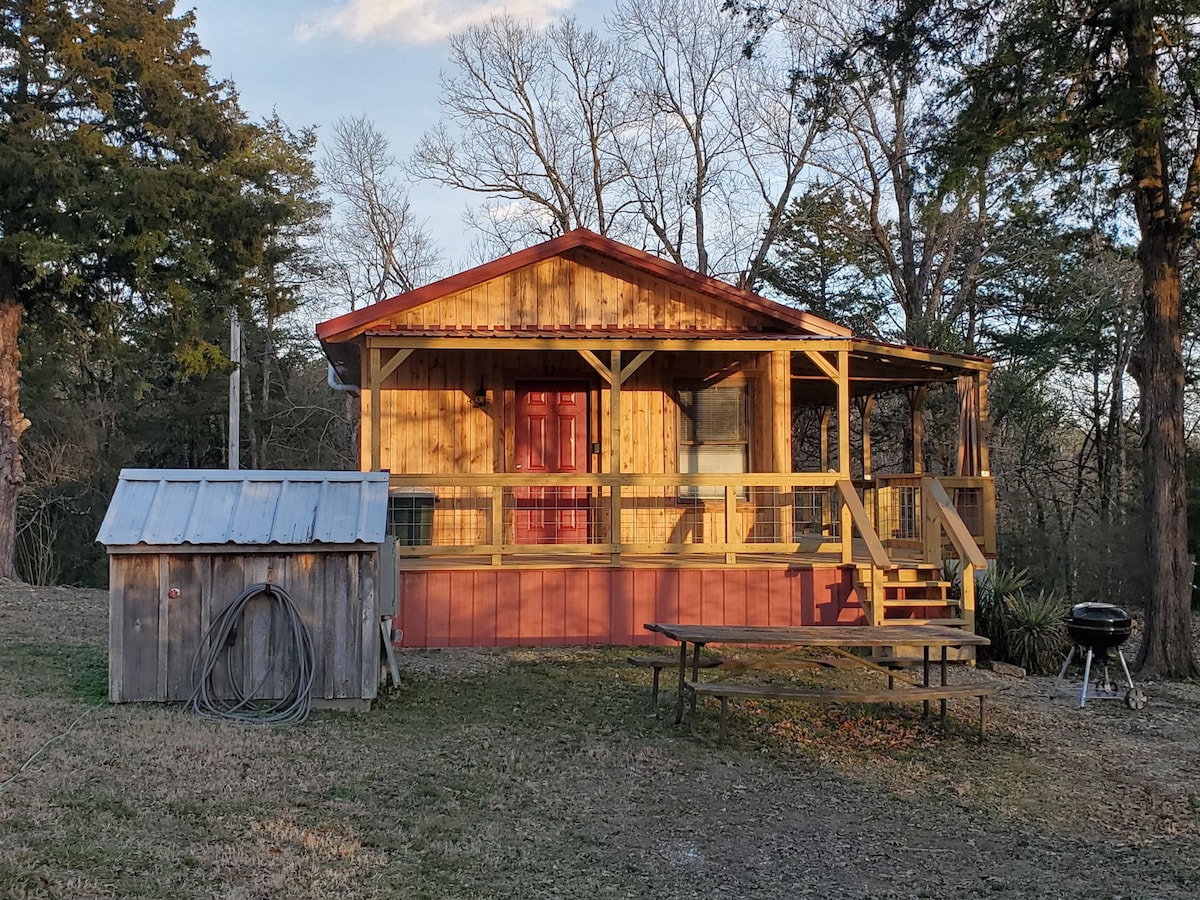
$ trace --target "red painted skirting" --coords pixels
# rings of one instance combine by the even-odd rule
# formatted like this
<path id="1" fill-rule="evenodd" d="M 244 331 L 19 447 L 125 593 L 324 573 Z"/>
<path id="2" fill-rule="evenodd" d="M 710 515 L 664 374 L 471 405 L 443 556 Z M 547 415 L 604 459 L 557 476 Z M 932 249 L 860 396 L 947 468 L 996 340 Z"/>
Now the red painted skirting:
<path id="1" fill-rule="evenodd" d="M 643 629 L 644 622 L 669 622 L 764 626 L 860 624 L 863 613 L 853 589 L 853 570 L 836 568 L 800 569 L 589 569 L 419 571 L 399 573 L 397 626 L 403 630 L 402 647 L 424 647 L 543 645 L 628 645 L 666 642 Z"/>

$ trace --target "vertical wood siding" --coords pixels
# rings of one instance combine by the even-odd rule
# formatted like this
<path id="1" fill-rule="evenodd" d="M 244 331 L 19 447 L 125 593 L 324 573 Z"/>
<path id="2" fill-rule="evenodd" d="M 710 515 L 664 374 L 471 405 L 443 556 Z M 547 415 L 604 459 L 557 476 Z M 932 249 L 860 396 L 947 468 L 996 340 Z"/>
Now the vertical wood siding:
<path id="1" fill-rule="evenodd" d="M 211 622 L 249 585 L 271 582 L 289 591 L 313 640 L 315 659 L 314 697 L 322 699 L 373 699 L 378 680 L 378 602 L 374 553 L 298 553 L 290 554 L 179 554 L 155 553 L 110 556 L 110 700 L 115 701 L 186 701 L 193 692 L 192 665 L 196 651 Z M 257 599 L 248 604 L 241 628 L 214 678 L 217 694 L 231 697 L 234 677 L 243 692 L 258 699 L 282 697 L 290 682 L 287 674 L 296 661 L 277 605 Z M 169 597 L 170 588 L 179 588 L 179 598 Z"/>
<path id="2" fill-rule="evenodd" d="M 852 570 L 836 568 L 792 569 L 625 569 L 465 570 L 400 572 L 397 626 L 403 629 L 403 647 L 550 645 L 623 645 L 669 643 L 643 629 L 645 622 L 670 622 L 771 626 L 861 624 L 864 618 L 852 584 Z"/>
<path id="3" fill-rule="evenodd" d="M 486 354 L 457 351 L 417 351 L 385 380 L 381 394 L 381 467 L 397 474 L 431 474 L 513 472 L 515 384 L 524 380 L 576 380 L 590 384 L 588 443 L 600 444 L 600 454 L 588 454 L 589 472 L 610 471 L 608 437 L 610 393 L 574 350 L 507 355 L 502 350 Z M 787 354 L 669 352 L 659 351 L 630 378 L 622 392 L 622 472 L 665 474 L 678 472 L 678 410 L 674 393 L 677 382 L 704 379 L 717 383 L 746 383 L 751 409 L 750 468 L 758 472 L 790 472 L 790 453 Z M 657 489 L 630 496 L 623 508 L 622 533 L 627 542 L 688 543 L 724 536 L 723 504 L 680 505 L 669 490 Z M 442 490 L 435 517 L 433 542 L 440 545 L 476 545 L 490 542 L 491 491 L 463 489 Z M 766 539 L 783 533 L 776 501 L 764 496 L 754 512 L 739 515 L 738 525 L 744 537 L 756 532 Z M 362 428 L 362 467 L 370 468 L 369 427 Z M 471 400 L 482 384 L 490 400 L 485 408 L 475 408 Z M 598 501 L 597 520 L 606 534 L 608 505 Z M 363 411 L 363 422 L 369 422 L 369 405 Z M 369 392 L 363 392 L 363 403 L 370 404 Z"/>
<path id="4" fill-rule="evenodd" d="M 380 321 L 375 328 L 422 328 L 553 327 L 576 326 L 619 328 L 693 328 L 703 330 L 758 330 L 779 324 L 765 317 L 639 271 L 590 251 L 576 250 L 450 294 Z"/>

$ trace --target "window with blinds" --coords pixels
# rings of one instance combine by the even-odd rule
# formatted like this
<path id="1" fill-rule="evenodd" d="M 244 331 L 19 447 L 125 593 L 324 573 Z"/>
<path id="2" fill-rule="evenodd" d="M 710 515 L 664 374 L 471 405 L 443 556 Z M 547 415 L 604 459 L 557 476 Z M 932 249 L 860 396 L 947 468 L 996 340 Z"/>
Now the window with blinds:
<path id="1" fill-rule="evenodd" d="M 679 472 L 683 474 L 747 473 L 749 461 L 749 393 L 746 385 L 711 387 L 687 386 L 677 389 L 679 415 Z M 682 487 L 680 497 L 688 499 L 721 499 L 725 494 L 720 486 Z"/>

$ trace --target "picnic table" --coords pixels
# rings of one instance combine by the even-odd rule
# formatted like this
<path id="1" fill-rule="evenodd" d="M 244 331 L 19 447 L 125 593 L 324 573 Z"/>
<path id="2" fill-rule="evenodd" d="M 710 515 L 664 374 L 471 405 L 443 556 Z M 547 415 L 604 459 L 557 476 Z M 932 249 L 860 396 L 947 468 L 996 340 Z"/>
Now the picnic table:
<path id="1" fill-rule="evenodd" d="M 698 695 L 715 696 L 721 704 L 719 741 L 724 739 L 726 703 L 730 697 L 879 703 L 909 700 L 921 700 L 928 716 L 930 700 L 939 700 L 943 724 L 946 717 L 949 698 L 979 697 L 979 730 L 982 738 L 985 721 L 984 698 L 995 690 L 985 685 L 948 685 L 948 648 L 987 646 L 991 641 L 968 631 L 937 625 L 891 626 L 802 626 L 780 627 L 647 623 L 644 628 L 679 642 L 678 684 L 675 724 L 682 722 L 685 696 L 691 700 L 691 724 L 694 731 Z M 769 671 L 796 649 L 827 649 L 844 665 L 858 667 L 888 676 L 888 690 L 815 690 L 783 684 L 750 685 L 726 680 L 729 672 Z M 709 672 L 726 672 L 715 679 L 700 681 L 701 651 L 707 644 L 740 645 L 780 648 L 760 663 L 727 660 L 721 667 L 709 668 Z M 922 683 L 916 683 L 888 668 L 888 658 L 868 658 L 851 653 L 851 648 L 922 648 Z M 931 654 L 935 650 L 940 651 L 940 685 L 931 684 Z M 689 643 L 692 647 L 690 680 L 688 676 Z"/>

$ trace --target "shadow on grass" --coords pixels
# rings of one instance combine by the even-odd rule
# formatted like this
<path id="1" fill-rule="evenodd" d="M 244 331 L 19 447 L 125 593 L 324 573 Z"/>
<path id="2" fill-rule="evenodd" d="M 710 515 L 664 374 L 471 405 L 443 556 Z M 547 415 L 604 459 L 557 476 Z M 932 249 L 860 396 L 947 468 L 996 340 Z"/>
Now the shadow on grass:
<path id="1" fill-rule="evenodd" d="M 686 708 L 682 726 L 674 726 L 675 685 L 665 676 L 657 710 L 650 709 L 650 679 L 645 670 L 628 667 L 625 650 L 590 651 L 580 658 L 510 660 L 505 669 L 484 675 L 403 678 L 402 687 L 385 693 L 360 728 L 382 729 L 396 737 L 472 725 L 557 739 L 599 734 L 631 746 L 681 741 L 692 753 L 761 753 L 826 762 L 831 755 L 863 760 L 886 756 L 900 761 L 938 755 L 976 754 L 990 750 L 978 745 L 972 706 L 952 704 L 949 730 L 943 730 L 935 715 L 927 720 L 918 715 L 920 707 L 862 704 L 803 704 L 753 700 L 729 705 L 728 742 L 723 749 L 712 746 L 717 734 L 717 705 L 701 703 L 697 723 L 698 739 L 689 732 Z"/>
<path id="2" fill-rule="evenodd" d="M 62 644 L 13 643 L 0 645 L 0 671 L 14 680 L 23 692 L 30 696 L 56 696 L 79 700 L 91 704 L 101 703 L 107 699 L 107 658 L 103 649 L 86 645 Z"/>
<path id="3" fill-rule="evenodd" d="M 678 733 L 671 726 L 675 704 L 671 692 L 662 692 L 657 719 L 649 705 L 650 683 L 645 671 L 631 670 L 626 661 L 602 657 L 579 660 L 511 660 L 504 669 L 493 673 L 442 677 L 404 676 L 400 687 L 386 691 L 358 727 L 374 729 L 383 728 L 393 733 L 427 733 L 441 726 L 486 725 L 502 729 L 534 732 L 548 730 L 560 734 L 607 732 L 625 734 L 634 739 L 669 739 Z"/>

